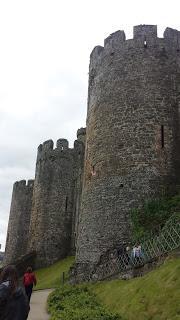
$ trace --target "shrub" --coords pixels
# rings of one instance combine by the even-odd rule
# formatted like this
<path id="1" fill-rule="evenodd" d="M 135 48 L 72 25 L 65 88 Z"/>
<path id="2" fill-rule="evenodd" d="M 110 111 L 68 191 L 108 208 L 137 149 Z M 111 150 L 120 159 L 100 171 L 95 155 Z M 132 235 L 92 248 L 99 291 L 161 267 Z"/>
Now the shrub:
<path id="1" fill-rule="evenodd" d="M 78 287 L 66 286 L 61 288 L 60 288 L 51 293 L 48 299 L 48 310 L 51 315 L 51 320 L 118 320 L 123 319 L 119 315 L 113 314 L 105 309 L 97 300 L 95 294 L 90 292 L 86 287 Z"/>
<path id="2" fill-rule="evenodd" d="M 167 220 L 171 217 L 171 215 L 175 213 L 180 214 L 180 194 L 170 197 L 162 198 L 145 202 L 142 208 L 140 209 L 135 209 L 131 211 L 131 217 L 133 233 L 133 240 L 137 240 L 151 233 L 152 232 L 156 232 L 157 228 L 162 228 L 165 224 Z"/>

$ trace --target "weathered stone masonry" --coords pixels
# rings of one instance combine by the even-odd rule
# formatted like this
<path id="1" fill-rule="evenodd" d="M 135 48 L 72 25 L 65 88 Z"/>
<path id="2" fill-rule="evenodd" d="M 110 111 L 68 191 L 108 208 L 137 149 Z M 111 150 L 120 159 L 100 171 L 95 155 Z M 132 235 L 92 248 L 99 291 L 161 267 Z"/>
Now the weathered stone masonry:
<path id="1" fill-rule="evenodd" d="M 77 140 L 74 145 L 74 149 L 70 149 L 68 146 L 68 141 L 64 139 L 58 139 L 56 148 L 53 150 L 53 141 L 51 140 L 45 142 L 39 146 L 38 151 L 36 170 L 34 189 L 32 213 L 30 228 L 30 242 L 29 251 L 34 250 L 37 252 L 37 266 L 48 265 L 68 255 L 72 248 L 72 220 L 75 219 L 76 211 L 75 207 L 76 201 L 79 195 L 78 190 L 75 185 L 78 173 L 77 171 L 82 169 L 82 160 L 80 164 L 78 159 L 81 159 L 83 154 L 83 143 Z"/>
<path id="2" fill-rule="evenodd" d="M 176 188 L 180 183 L 180 32 L 169 28 L 165 30 L 163 38 L 157 38 L 157 27 L 150 25 L 135 26 L 133 39 L 126 40 L 124 31 L 117 31 L 105 39 L 104 47 L 98 46 L 92 51 L 90 59 L 87 122 L 87 129 L 79 129 L 73 150 L 69 148 L 67 140 L 59 139 L 55 149 L 51 140 L 47 141 L 39 147 L 37 160 L 28 244 L 28 250 L 37 250 L 37 266 L 47 265 L 59 259 L 76 250 L 76 261 L 74 272 L 81 281 L 86 276 L 94 272 L 95 266 L 108 251 L 115 247 L 127 244 L 131 237 L 130 209 L 141 206 L 145 199 L 157 197 L 165 192 L 175 192 Z M 19 217 L 15 210 L 11 209 L 6 250 L 6 255 L 12 258 L 12 252 L 17 250 L 17 245 L 11 241 L 18 233 L 17 223 L 12 227 L 12 220 L 17 221 Z"/>
<path id="3" fill-rule="evenodd" d="M 57 149 L 53 149 L 53 141 L 49 140 L 40 145 L 38 152 L 35 178 L 33 204 L 30 228 L 30 245 L 29 249 L 38 252 L 37 259 L 37 265 L 49 264 L 62 257 L 66 256 L 70 250 L 71 228 L 72 217 L 73 197 L 73 150 L 68 148 L 68 142 L 65 140 L 57 140 Z"/>
<path id="4" fill-rule="evenodd" d="M 109 36 L 104 43 L 104 47 L 98 46 L 92 51 L 90 61 L 87 124 L 85 156 L 85 172 L 83 186 L 82 200 L 76 258 L 76 273 L 86 273 L 93 270 L 93 265 L 97 264 L 102 254 L 113 248 L 127 243 L 130 239 L 130 220 L 129 213 L 132 208 L 142 205 L 144 199 L 156 197 L 169 189 L 172 193 L 180 180 L 180 130 L 179 126 L 180 90 L 180 32 L 167 28 L 164 33 L 164 38 L 157 38 L 157 26 L 142 25 L 134 27 L 134 38 L 126 41 L 124 31 L 118 31 Z"/>
<path id="5" fill-rule="evenodd" d="M 26 254 L 28 241 L 29 227 L 31 215 L 32 202 L 33 190 L 34 180 L 28 180 L 27 185 L 25 180 L 14 183 L 13 190 L 11 205 L 9 221 L 8 228 L 6 244 L 6 249 L 4 261 L 5 264 L 8 264 L 25 254 Z"/>

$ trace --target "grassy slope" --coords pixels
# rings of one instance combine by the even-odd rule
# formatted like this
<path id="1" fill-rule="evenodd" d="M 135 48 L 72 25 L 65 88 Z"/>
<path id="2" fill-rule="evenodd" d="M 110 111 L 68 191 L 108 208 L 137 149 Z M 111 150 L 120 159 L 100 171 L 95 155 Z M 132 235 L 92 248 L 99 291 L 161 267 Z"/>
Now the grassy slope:
<path id="1" fill-rule="evenodd" d="M 95 284 L 87 285 L 87 286 L 96 293 L 100 301 L 108 307 L 109 309 L 122 315 L 124 319 L 133 320 L 180 320 L 180 306 L 179 302 L 180 298 L 180 259 L 176 258 L 168 258 L 162 266 L 142 277 L 130 280 L 129 281 L 117 280 L 99 282 Z M 41 269 L 36 272 L 38 280 L 38 284 L 37 289 L 50 288 L 59 286 L 60 284 L 63 271 L 67 271 L 74 261 L 74 257 L 69 257 L 64 259 L 45 269 Z"/>
<path id="2" fill-rule="evenodd" d="M 74 261 L 74 257 L 68 257 L 67 259 L 61 260 L 49 267 L 42 269 L 40 269 L 35 272 L 37 276 L 37 280 L 38 282 L 36 288 L 35 286 L 35 290 L 49 288 L 54 288 L 60 285 L 60 284 L 62 277 L 62 273 L 64 272 L 68 273 L 67 272 Z"/>
<path id="3" fill-rule="evenodd" d="M 180 259 L 176 258 L 177 259 L 169 259 L 159 268 L 140 278 L 133 279 L 129 281 L 116 280 L 110 281 L 100 282 L 92 286 L 92 288 L 102 302 L 108 306 L 113 311 L 115 311 L 122 315 L 125 319 L 132 320 L 174 320 L 180 319 Z"/>

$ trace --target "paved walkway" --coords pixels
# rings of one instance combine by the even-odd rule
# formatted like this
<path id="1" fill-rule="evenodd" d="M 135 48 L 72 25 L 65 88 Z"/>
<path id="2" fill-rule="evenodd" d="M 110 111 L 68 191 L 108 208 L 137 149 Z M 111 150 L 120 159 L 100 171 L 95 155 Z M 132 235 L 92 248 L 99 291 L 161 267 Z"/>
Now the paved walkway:
<path id="1" fill-rule="evenodd" d="M 47 320 L 51 317 L 47 314 L 46 308 L 46 304 L 47 298 L 52 289 L 48 289 L 46 290 L 41 290 L 33 292 L 31 299 L 30 308 L 30 312 L 28 318 L 28 320 Z"/>

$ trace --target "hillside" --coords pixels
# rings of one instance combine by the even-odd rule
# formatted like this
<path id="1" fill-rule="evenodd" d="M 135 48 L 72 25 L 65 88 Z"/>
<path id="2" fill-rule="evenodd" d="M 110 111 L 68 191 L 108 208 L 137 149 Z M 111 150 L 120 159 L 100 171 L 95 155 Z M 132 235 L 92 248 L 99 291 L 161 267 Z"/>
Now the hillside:
<path id="1" fill-rule="evenodd" d="M 59 261 L 49 267 L 40 269 L 36 271 L 37 279 L 38 280 L 37 285 L 35 289 L 36 290 L 50 288 L 55 288 L 59 286 L 62 280 L 62 276 L 63 272 L 65 272 L 67 276 L 67 272 L 74 261 L 74 257 L 66 257 L 68 258 Z"/>
<path id="2" fill-rule="evenodd" d="M 180 258 L 168 258 L 162 266 L 142 277 L 133 279 L 128 281 L 117 280 L 100 282 L 92 286 L 92 289 L 103 303 L 108 306 L 110 310 L 120 313 L 125 319 L 132 320 L 174 320 L 180 319 L 180 306 L 179 302 L 180 292 Z"/>
<path id="3" fill-rule="evenodd" d="M 180 319 L 180 307 L 179 303 L 180 289 L 180 258 L 172 256 L 167 258 L 163 265 L 151 272 L 140 278 L 136 278 L 128 281 L 122 280 L 103 281 L 93 284 L 87 284 L 86 287 L 92 292 L 96 294 L 97 301 L 101 303 L 114 313 L 118 313 L 125 320 L 176 320 Z M 59 262 L 48 268 L 39 270 L 37 271 L 37 275 L 39 282 L 37 289 L 61 286 L 62 271 L 67 271 L 73 262 L 73 258 L 70 257 Z M 85 287 L 81 285 L 77 287 Z M 75 290 L 73 286 L 71 290 Z M 68 302 L 71 306 L 71 301 Z"/>

